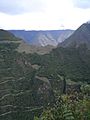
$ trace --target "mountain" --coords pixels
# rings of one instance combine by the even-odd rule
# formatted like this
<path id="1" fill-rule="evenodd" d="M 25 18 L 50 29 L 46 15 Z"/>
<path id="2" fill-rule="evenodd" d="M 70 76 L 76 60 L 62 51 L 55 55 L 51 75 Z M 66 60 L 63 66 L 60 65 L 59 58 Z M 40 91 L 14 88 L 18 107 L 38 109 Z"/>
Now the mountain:
<path id="1" fill-rule="evenodd" d="M 90 50 L 87 49 L 86 46 L 81 45 L 77 48 L 72 47 L 70 48 L 66 48 L 58 47 L 54 49 L 48 54 L 46 54 L 42 56 L 36 54 L 32 54 L 30 60 L 32 65 L 33 64 L 37 64 L 41 66 L 43 66 L 39 69 L 38 74 L 38 76 L 41 76 L 46 77 L 52 80 L 50 81 L 53 82 L 57 82 L 57 79 L 59 79 L 59 75 L 63 76 L 64 75 L 68 81 L 68 79 L 70 79 L 74 81 L 79 81 L 77 82 L 81 81 L 84 82 L 82 81 L 90 82 Z"/>
<path id="2" fill-rule="evenodd" d="M 17 41 L 20 40 L 17 38 L 12 34 L 4 30 L 3 31 L 3 36 L 1 30 L 0 34 L 2 37 L 1 41 L 0 42 L 0 120 L 21 120 L 19 119 L 26 120 L 24 119 L 30 120 L 28 119 L 33 120 L 34 115 L 36 114 L 36 115 L 40 114 L 44 106 L 47 106 L 49 103 L 52 104 L 54 100 L 53 93 L 49 80 L 45 77 L 43 77 L 37 76 L 37 72 L 41 66 L 36 64 L 31 64 L 30 60 L 29 62 L 29 56 L 32 54 L 27 54 L 24 52 L 18 52 L 18 50 L 17 50 L 19 46 L 22 42 L 22 39 L 21 41 Z M 4 39 L 6 35 L 7 35 L 6 39 Z M 26 56 L 29 55 L 28 57 Z"/>
<path id="3" fill-rule="evenodd" d="M 67 48 L 59 47 L 55 48 L 50 52 L 46 54 L 41 55 L 36 53 L 24 52 L 24 49 L 29 49 L 25 43 L 21 40 L 18 41 L 18 38 L 17 38 L 13 40 L 14 36 L 10 33 L 6 31 L 4 31 L 4 33 L 0 43 L 0 120 L 33 120 L 34 116 L 40 116 L 42 112 L 47 106 L 49 107 L 53 106 L 56 101 L 57 94 L 58 95 L 62 95 L 66 91 L 67 93 L 67 87 L 69 84 L 69 89 L 71 85 L 72 87 L 72 82 L 76 85 L 84 83 L 90 83 L 90 50 L 87 49 L 86 46 L 81 45 L 78 47 L 65 47 Z M 7 35 L 5 34 L 8 33 L 8 38 L 7 36 L 6 40 L 2 41 L 3 37 Z M 13 36 L 12 38 L 9 36 Z"/>
<path id="4" fill-rule="evenodd" d="M 20 39 L 16 37 L 16 36 L 9 32 L 5 30 L 1 29 L 0 30 L 0 41 L 8 41 L 6 40 L 10 41 L 8 40 L 13 41 L 20 40 Z"/>
<path id="5" fill-rule="evenodd" d="M 44 54 L 48 53 L 54 48 L 56 47 L 52 46 L 49 45 L 47 46 L 42 47 L 44 46 L 39 46 L 31 45 L 24 41 L 24 40 L 17 37 L 10 32 L 2 29 L 0 31 L 0 43 L 4 43 L 2 44 L 7 43 L 15 43 L 19 44 L 16 50 L 20 53 L 24 52 L 27 53 L 33 53 Z"/>
<path id="6" fill-rule="evenodd" d="M 63 41 L 73 33 L 73 30 L 53 30 L 39 31 L 32 31 L 18 30 L 10 30 L 9 32 L 13 33 L 14 35 L 18 37 L 23 39 L 24 40 L 28 43 L 32 45 L 41 46 L 45 46 L 49 45 L 53 46 L 57 46 L 58 44 L 59 43 Z"/>
<path id="7" fill-rule="evenodd" d="M 51 46 L 49 45 L 45 46 L 41 46 L 31 45 L 27 43 L 22 40 L 22 41 L 19 46 L 18 45 L 17 51 L 20 53 L 24 52 L 29 54 L 30 53 L 34 53 L 41 54 L 41 55 L 50 53 L 52 50 L 52 49 L 57 48 L 55 46 Z"/>
<path id="8" fill-rule="evenodd" d="M 86 44 L 86 45 L 90 50 L 90 23 L 85 23 L 81 25 L 73 34 L 64 41 L 58 45 L 65 47 L 73 47 L 71 46 L 77 47 L 81 44 Z"/>

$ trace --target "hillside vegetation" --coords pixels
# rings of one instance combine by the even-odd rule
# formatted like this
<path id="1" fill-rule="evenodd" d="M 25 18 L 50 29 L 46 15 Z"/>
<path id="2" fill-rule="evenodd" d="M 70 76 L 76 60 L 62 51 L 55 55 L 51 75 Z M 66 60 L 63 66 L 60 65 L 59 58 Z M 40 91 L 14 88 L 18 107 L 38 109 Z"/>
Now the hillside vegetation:
<path id="1" fill-rule="evenodd" d="M 0 42 L 3 41 L 7 40 L 7 41 L 11 40 L 9 41 L 16 41 L 20 40 L 20 39 L 16 37 L 11 33 L 2 29 L 0 29 Z"/>
<path id="2" fill-rule="evenodd" d="M 1 42 L 0 45 L 0 120 L 34 120 L 32 119 L 39 120 L 60 120 L 58 119 L 66 120 L 89 120 L 90 118 L 90 63 L 90 51 L 88 48 L 86 44 L 80 44 L 78 47 L 74 46 L 64 48 L 62 47 L 58 47 L 52 50 L 50 53 L 42 55 L 35 53 L 32 54 L 23 52 L 18 52 L 17 50 L 20 44 L 21 43 L 15 42 L 13 42 L 9 38 L 8 42 Z M 17 37 L 16 41 L 19 39 Z M 69 115 L 69 119 L 68 118 Z"/>
<path id="3" fill-rule="evenodd" d="M 90 23 L 85 23 L 81 25 L 73 34 L 60 44 L 59 45 L 63 47 L 72 47 L 70 46 L 74 47 L 72 46 L 77 47 L 81 44 L 84 44 L 84 42 L 87 46 L 89 50 L 90 48 Z"/>

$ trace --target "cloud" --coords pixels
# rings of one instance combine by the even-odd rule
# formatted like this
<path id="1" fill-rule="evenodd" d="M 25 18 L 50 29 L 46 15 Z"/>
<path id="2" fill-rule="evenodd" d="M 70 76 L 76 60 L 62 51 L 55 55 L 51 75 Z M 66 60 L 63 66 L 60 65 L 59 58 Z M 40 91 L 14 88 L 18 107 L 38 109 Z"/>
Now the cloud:
<path id="1" fill-rule="evenodd" d="M 81 25 L 83 23 L 89 20 L 90 20 L 90 15 L 89 17 L 90 9 L 80 9 L 82 8 L 77 6 L 82 3 L 84 3 L 81 1 L 88 1 L 86 0 L 66 0 L 14 0 L 16 1 L 10 0 L 1 0 L 0 3 L 0 27 L 3 29 L 18 29 L 35 30 L 44 30 L 49 29 L 47 30 L 56 29 L 75 29 Z"/>
<path id="2" fill-rule="evenodd" d="M 73 3 L 75 7 L 85 9 L 89 9 L 90 7 L 90 0 L 73 0 Z"/>
<path id="3" fill-rule="evenodd" d="M 43 1 L 45 0 L 14 0 L 16 1 L 10 0 L 0 0 L 0 12 L 8 14 L 20 14 L 28 12 L 39 12 L 44 10 L 43 7 L 44 9 L 44 5 L 45 5 Z"/>

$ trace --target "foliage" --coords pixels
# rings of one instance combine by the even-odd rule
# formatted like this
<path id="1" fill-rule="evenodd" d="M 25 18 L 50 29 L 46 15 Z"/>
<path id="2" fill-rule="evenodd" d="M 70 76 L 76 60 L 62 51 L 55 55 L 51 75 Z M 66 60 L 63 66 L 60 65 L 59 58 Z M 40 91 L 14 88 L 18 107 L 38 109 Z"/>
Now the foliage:
<path id="1" fill-rule="evenodd" d="M 40 116 L 40 120 L 89 120 L 90 118 L 90 100 L 83 97 L 84 98 L 80 98 L 80 94 L 76 93 L 73 93 L 73 96 L 72 94 L 66 95 L 59 97 L 59 99 L 57 100 L 55 105 L 53 106 L 55 107 L 49 108 L 43 111 L 42 115 Z"/>
<path id="2" fill-rule="evenodd" d="M 60 75 L 63 73 L 66 77 L 67 78 L 68 78 L 75 81 L 80 81 L 84 82 L 85 81 L 89 83 L 90 75 L 90 51 L 85 47 L 87 46 L 82 45 L 77 48 L 63 48 L 59 47 L 53 50 L 50 54 L 42 55 L 41 56 L 37 54 L 27 55 L 27 59 L 29 55 L 30 56 L 29 59 L 30 60 L 32 64 L 37 64 L 41 66 L 40 69 L 39 69 L 37 74 L 40 76 L 45 76 L 49 78 L 54 74 L 54 77 L 56 77 L 58 73 Z"/>

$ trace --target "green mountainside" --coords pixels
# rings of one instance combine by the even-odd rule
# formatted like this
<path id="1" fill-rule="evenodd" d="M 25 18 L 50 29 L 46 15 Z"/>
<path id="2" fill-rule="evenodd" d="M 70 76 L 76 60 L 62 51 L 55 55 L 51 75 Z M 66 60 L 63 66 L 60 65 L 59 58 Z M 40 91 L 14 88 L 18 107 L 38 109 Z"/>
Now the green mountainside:
<path id="1" fill-rule="evenodd" d="M 47 106 L 47 104 L 54 102 L 53 92 L 51 88 L 51 86 L 47 78 L 42 78 L 37 76 L 36 73 L 38 71 L 39 67 L 38 65 L 31 65 L 30 60 L 28 63 L 27 58 L 27 54 L 23 53 L 19 53 L 17 52 L 17 48 L 19 45 L 19 43 L 15 42 L 1 42 L 0 45 L 0 120 L 18 120 L 23 119 L 21 120 L 30 119 L 32 120 L 34 116 L 34 114 L 40 114 L 44 106 Z M 10 41 L 10 38 L 9 40 L 6 41 Z"/>
<path id="2" fill-rule="evenodd" d="M 41 76 L 45 76 L 49 78 L 50 76 L 52 79 L 52 76 L 62 75 L 63 74 L 67 79 L 71 79 L 77 81 L 89 81 L 90 79 L 90 52 L 86 47 L 85 45 L 82 45 L 77 48 L 63 48 L 59 47 L 55 49 L 54 48 L 50 54 L 48 54 L 44 55 L 40 57 L 40 56 L 36 54 L 32 54 L 32 56 L 30 60 L 32 64 L 37 64 L 43 66 L 39 69 L 38 74 Z"/>
<path id="3" fill-rule="evenodd" d="M 0 29 L 0 41 L 6 40 L 10 41 L 9 40 L 13 41 L 20 40 L 20 39 L 16 37 L 11 33 L 2 29 Z"/>
<path id="4" fill-rule="evenodd" d="M 86 44 L 89 49 L 90 49 L 90 23 L 85 23 L 81 25 L 72 35 L 60 44 L 59 45 L 59 46 L 66 47 L 71 47 L 72 46 L 77 47 L 81 44 Z"/>
<path id="5" fill-rule="evenodd" d="M 72 92 L 74 88 L 77 92 L 78 89 L 80 93 L 80 86 L 85 83 L 86 84 L 90 84 L 90 50 L 88 50 L 86 45 L 82 44 L 77 47 L 72 47 L 66 48 L 58 47 L 54 49 L 49 53 L 42 55 L 40 55 L 36 53 L 30 54 L 32 53 L 18 52 L 17 50 L 20 44 L 20 43 L 16 42 L 1 42 L 0 45 L 0 120 L 33 120 L 35 115 L 36 116 L 40 116 L 43 110 L 48 107 L 53 107 L 56 102 L 56 96 L 65 94 L 67 94 L 70 88 Z M 7 41 L 10 41 L 9 37 L 13 36 L 12 37 L 11 41 L 12 41 L 14 36 L 10 34 L 10 36 L 8 35 Z M 83 120 L 81 119 L 76 119 L 79 120 Z M 4 32 L 7 33 L 7 31 Z M 90 119 L 85 119 L 88 120 Z M 69 85 L 69 89 L 68 88 Z"/>
<path id="6" fill-rule="evenodd" d="M 9 120 L 12 119 L 14 120 L 14 118 L 17 114 L 17 119 L 21 119 L 20 118 L 24 113 L 25 115 L 28 114 L 30 118 L 30 115 L 31 113 L 38 110 L 43 108 L 41 107 L 51 101 L 50 99 L 52 95 L 50 95 L 52 92 L 49 83 L 45 81 L 45 82 L 37 77 L 35 77 L 36 71 L 37 70 L 32 67 L 29 61 L 28 63 L 27 61 L 24 54 L 20 54 L 16 51 L 13 49 L 17 47 L 17 44 L 13 43 L 3 43 L 5 44 L 0 44 L 0 120 L 7 119 L 7 116 Z M 21 115 L 19 116 L 18 114 L 22 111 Z M 44 89 L 46 89 L 45 93 L 44 90 Z M 24 117 L 23 119 L 25 119 Z"/>

